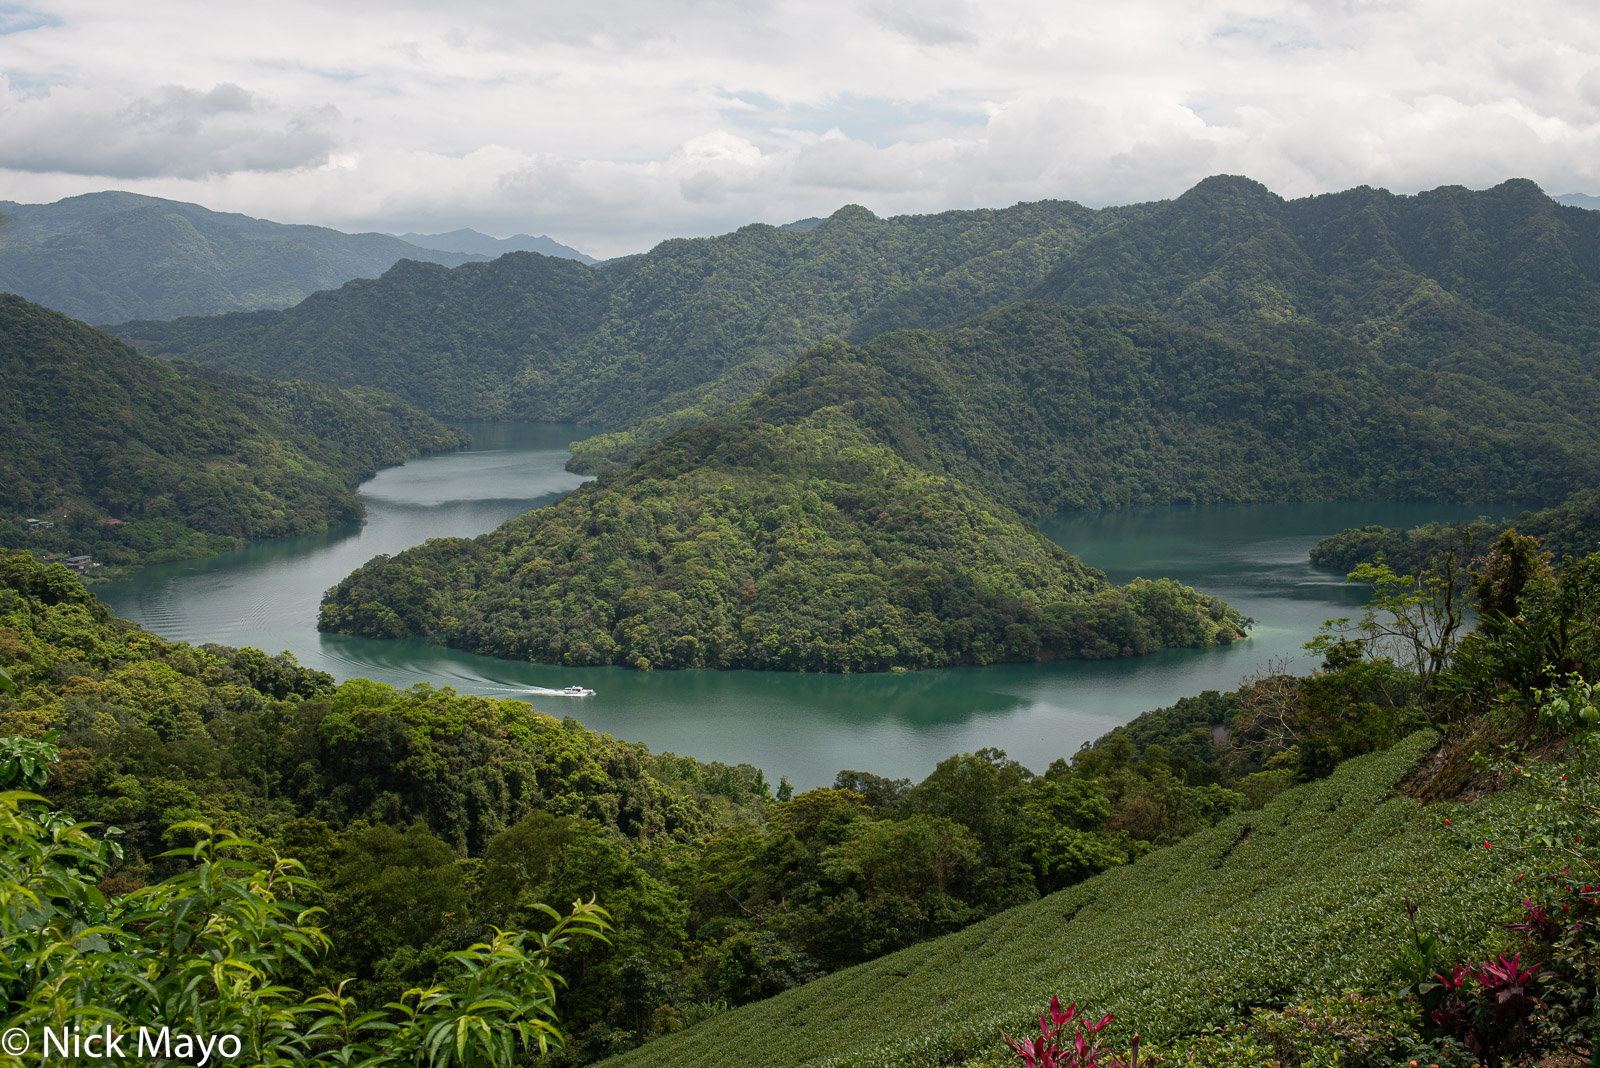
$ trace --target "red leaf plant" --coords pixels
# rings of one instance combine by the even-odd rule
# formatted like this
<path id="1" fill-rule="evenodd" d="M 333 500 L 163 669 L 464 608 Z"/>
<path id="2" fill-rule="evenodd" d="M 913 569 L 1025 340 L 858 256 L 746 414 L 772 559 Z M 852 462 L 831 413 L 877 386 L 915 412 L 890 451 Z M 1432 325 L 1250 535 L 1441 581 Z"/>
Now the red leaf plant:
<path id="1" fill-rule="evenodd" d="M 1544 1004 L 1530 991 L 1531 984 L 1545 965 L 1541 963 L 1523 968 L 1520 951 L 1509 958 L 1502 956 L 1473 967 L 1455 966 L 1448 975 L 1441 973 L 1435 975 L 1436 989 L 1442 989 L 1444 995 L 1438 1007 L 1427 1013 L 1429 1021 L 1439 1034 L 1460 1040 L 1492 1068 L 1502 1064 L 1507 1053 L 1515 1049 L 1525 1037 L 1527 1018 Z"/>
<path id="2" fill-rule="evenodd" d="M 1136 1034 L 1132 1039 L 1128 1056 L 1124 1058 L 1104 1051 L 1101 1031 L 1113 1021 L 1115 1015 L 1108 1013 L 1093 1024 L 1079 1015 L 1076 1003 L 1062 1011 L 1058 997 L 1052 996 L 1049 1008 L 1040 1018 L 1041 1036 L 1026 1040 L 1015 1039 L 1002 1031 L 1003 1038 L 1027 1068 L 1138 1068 L 1140 1039 Z"/>

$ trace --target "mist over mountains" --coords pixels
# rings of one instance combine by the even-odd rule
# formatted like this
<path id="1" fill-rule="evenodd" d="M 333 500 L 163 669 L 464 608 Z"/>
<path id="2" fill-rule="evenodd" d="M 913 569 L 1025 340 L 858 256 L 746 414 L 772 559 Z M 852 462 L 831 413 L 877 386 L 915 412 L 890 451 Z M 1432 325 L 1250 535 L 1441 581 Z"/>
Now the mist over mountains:
<path id="1" fill-rule="evenodd" d="M 495 238 L 469 228 L 462 228 L 445 233 L 437 234 L 409 233 L 398 235 L 401 240 L 426 249 L 484 256 L 492 259 L 510 252 L 527 251 L 560 258 L 572 259 L 590 265 L 601 261 L 543 235 L 518 234 L 507 238 Z"/>
<path id="2" fill-rule="evenodd" d="M 163 319 L 292 306 L 318 290 L 338 287 L 353 278 L 378 276 L 403 258 L 456 266 L 484 256 L 424 248 L 381 233 L 349 234 L 319 226 L 284 224 L 143 195 L 113 191 L 72 197 L 50 204 L 0 203 L 0 288 L 96 325 L 138 318 Z"/>

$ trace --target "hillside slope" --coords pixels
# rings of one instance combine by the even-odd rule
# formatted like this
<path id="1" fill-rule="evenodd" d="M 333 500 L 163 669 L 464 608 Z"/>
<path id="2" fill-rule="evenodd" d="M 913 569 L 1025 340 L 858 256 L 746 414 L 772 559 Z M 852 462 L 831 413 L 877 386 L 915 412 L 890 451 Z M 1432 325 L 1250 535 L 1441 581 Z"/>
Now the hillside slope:
<path id="1" fill-rule="evenodd" d="M 231 548 L 241 539 L 306 533 L 360 518 L 363 509 L 352 489 L 378 469 L 424 452 L 454 450 L 466 442 L 463 434 L 376 390 L 343 391 L 321 384 L 219 378 L 212 372 L 189 374 L 174 365 L 148 359 L 102 332 L 12 295 L 0 294 L 0 421 L 8 428 L 0 440 L 0 545 L 92 555 L 103 563 L 131 564 Z M 55 524 L 29 530 L 28 518 Z"/>
<path id="2" fill-rule="evenodd" d="M 822 346 L 808 354 L 751 399 L 747 417 L 778 422 L 839 405 L 918 465 L 963 479 L 1027 513 L 1136 504 L 1343 498 L 1465 499 L 1519 495 L 1551 500 L 1600 479 L 1600 383 L 1580 358 L 1551 356 L 1532 379 L 1532 366 L 1504 364 L 1417 367 L 1314 326 L 1288 324 L 1258 331 L 1256 345 L 1115 308 L 1078 310 L 1036 301 L 1007 306 L 950 331 L 891 333 L 860 347 Z"/>
<path id="3" fill-rule="evenodd" d="M 1600 339 L 1600 214 L 1555 203 L 1525 179 L 1477 192 L 1453 186 L 1406 197 L 1366 188 L 1288 202 L 1248 179 L 1220 175 L 1171 201 L 1094 211 L 1066 203 L 1021 204 L 1009 209 L 881 219 L 851 206 L 804 232 L 754 225 L 723 237 L 665 242 L 648 253 L 598 268 L 543 269 L 506 262 L 448 271 L 413 266 L 288 311 L 255 317 L 127 325 L 119 333 L 145 349 L 262 375 L 383 384 L 431 412 L 571 419 L 625 431 L 586 440 L 575 453 L 574 467 L 590 471 L 635 455 L 652 440 L 756 392 L 775 373 L 830 332 L 860 343 L 889 330 L 944 328 L 1027 296 L 1069 306 L 1122 305 L 1232 338 L 1270 355 L 1283 329 L 1323 333 L 1330 346 L 1357 346 L 1414 376 L 1457 375 L 1530 383 L 1551 363 L 1591 369 Z"/>
<path id="4" fill-rule="evenodd" d="M 418 246 L 381 233 L 348 234 L 322 227 L 280 224 L 232 213 L 214 212 L 198 205 L 121 192 L 105 192 L 72 197 L 50 204 L 0 203 L 0 288 L 94 324 L 291 306 L 316 291 L 336 287 L 355 277 L 374 277 L 406 258 L 455 266 L 479 257 Z"/>
<path id="5" fill-rule="evenodd" d="M 1495 933 L 1500 915 L 1515 898 L 1509 864 L 1498 855 L 1463 848 L 1411 799 L 1396 797 L 1393 789 L 1435 743 L 1432 734 L 1420 734 L 1387 751 L 1345 762 L 1328 779 L 1283 793 L 1261 810 L 1245 812 L 1140 860 L 951 935 L 843 971 L 656 1041 L 604 1063 L 622 1068 L 700 1068 L 744 1063 L 774 1068 L 916 1068 L 969 1063 L 999 1066 L 1013 1060 L 998 1040 L 1001 1030 L 1024 1035 L 1052 996 L 1116 1017 L 1119 1036 L 1137 1032 L 1157 1044 L 1231 1020 L 1245 1005 L 1280 1005 L 1291 999 L 1380 986 L 1388 981 L 1386 953 L 1401 941 L 1407 920 L 1402 901 L 1451 901 L 1452 909 L 1425 912 L 1420 919 L 1443 937 L 1445 956 L 1477 949 Z"/>
<path id="6" fill-rule="evenodd" d="M 1016 514 L 1133 503 L 1365 496 L 1460 498 L 1486 493 L 1566 492 L 1600 476 L 1600 430 L 1587 414 L 1600 385 L 1576 369 L 1549 373 L 1564 388 L 1529 396 L 1471 377 L 1412 378 L 1377 356 L 1314 330 L 1282 331 L 1270 356 L 1231 340 L 1122 310 L 1074 310 L 1035 301 L 1007 307 L 947 333 L 895 332 L 858 349 L 838 341 L 816 348 L 742 406 L 660 441 L 630 466 L 477 539 L 441 539 L 365 565 L 328 594 L 319 620 L 323 629 L 381 637 L 435 634 L 476 653 L 578 664 L 848 670 L 1077 656 L 1116 656 L 1229 641 L 1238 622 L 1219 605 L 1178 586 L 1135 586 L 1114 592 Z"/>
<path id="7" fill-rule="evenodd" d="M 1041 280 L 1062 252 L 1082 239 L 1091 220 L 1111 217 L 1068 203 L 1044 202 L 997 211 L 966 211 L 883 220 L 858 207 L 846 207 L 805 233 L 756 224 L 716 238 L 665 241 L 649 252 L 597 267 L 521 253 L 451 271 L 414 263 L 401 265 L 376 282 L 359 282 L 282 312 L 163 323 L 127 323 L 114 332 L 143 350 L 268 377 L 311 377 L 337 384 L 379 383 L 431 412 L 453 416 L 559 419 L 619 427 L 656 419 L 638 438 L 606 446 L 610 453 L 634 453 L 647 441 L 750 395 L 806 347 L 845 329 L 891 294 L 915 291 L 928 310 L 917 325 L 945 326 L 1017 297 Z"/>

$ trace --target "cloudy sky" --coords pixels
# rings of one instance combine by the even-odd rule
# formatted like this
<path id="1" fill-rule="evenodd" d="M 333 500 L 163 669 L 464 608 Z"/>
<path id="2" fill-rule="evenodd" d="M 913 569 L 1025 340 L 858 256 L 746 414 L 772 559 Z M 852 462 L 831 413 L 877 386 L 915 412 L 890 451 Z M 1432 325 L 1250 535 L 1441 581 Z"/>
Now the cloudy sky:
<path id="1" fill-rule="evenodd" d="M 1093 205 L 1172 197 L 1210 173 L 1244 173 L 1291 197 L 1373 183 L 1404 193 L 1451 183 L 1483 188 L 1515 175 L 1532 178 L 1551 193 L 1600 192 L 1600 18 L 1593 0 L 1540 0 L 1527 7 L 1480 0 L 812 0 L 564 0 L 351 0 L 234 5 L 158 0 L 0 0 L 0 199 L 34 202 L 116 187 L 284 221 L 393 232 L 473 227 L 498 235 L 541 232 L 601 257 L 645 249 L 663 237 L 719 233 L 750 221 L 783 222 L 858 202 L 883 215 L 1061 197 Z"/>

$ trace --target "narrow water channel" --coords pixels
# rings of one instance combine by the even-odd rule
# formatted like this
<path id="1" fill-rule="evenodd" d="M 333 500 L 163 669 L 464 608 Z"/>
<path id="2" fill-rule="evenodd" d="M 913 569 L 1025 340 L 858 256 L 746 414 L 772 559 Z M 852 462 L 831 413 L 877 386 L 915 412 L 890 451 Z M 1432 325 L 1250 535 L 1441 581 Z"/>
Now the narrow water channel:
<path id="1" fill-rule="evenodd" d="M 1384 503 L 1283 504 L 1152 508 L 1058 515 L 1040 524 L 1047 535 L 1120 583 L 1138 575 L 1169 576 L 1221 596 L 1257 622 L 1249 638 L 1223 650 L 1172 650 L 1141 659 L 967 668 L 846 677 L 752 672 L 636 672 L 619 668 L 578 669 L 504 661 L 453 650 L 426 639 L 387 641 L 317 633 L 314 619 L 323 592 L 376 553 L 393 554 L 431 537 L 476 535 L 532 508 L 553 502 L 583 481 L 563 469 L 568 445 L 585 431 L 563 424 L 468 424 L 475 444 L 461 453 L 425 458 L 382 472 L 361 487 L 369 521 L 323 535 L 258 544 L 219 557 L 148 567 L 127 581 L 95 588 L 114 611 L 170 639 L 292 651 L 303 663 L 341 677 L 370 677 L 402 686 L 425 682 L 488 696 L 524 699 L 544 711 L 659 750 L 763 767 L 771 782 L 786 774 L 799 789 L 828 784 L 842 767 L 920 779 L 947 755 L 993 745 L 1038 771 L 1138 713 L 1207 689 L 1232 689 L 1244 675 L 1278 656 L 1310 668 L 1299 649 L 1327 618 L 1353 614 L 1361 599 L 1338 575 L 1311 568 L 1306 553 L 1318 538 L 1348 526 L 1469 518 L 1496 508 Z M 569 698 L 546 693 L 575 683 L 598 691 L 593 697 Z"/>

